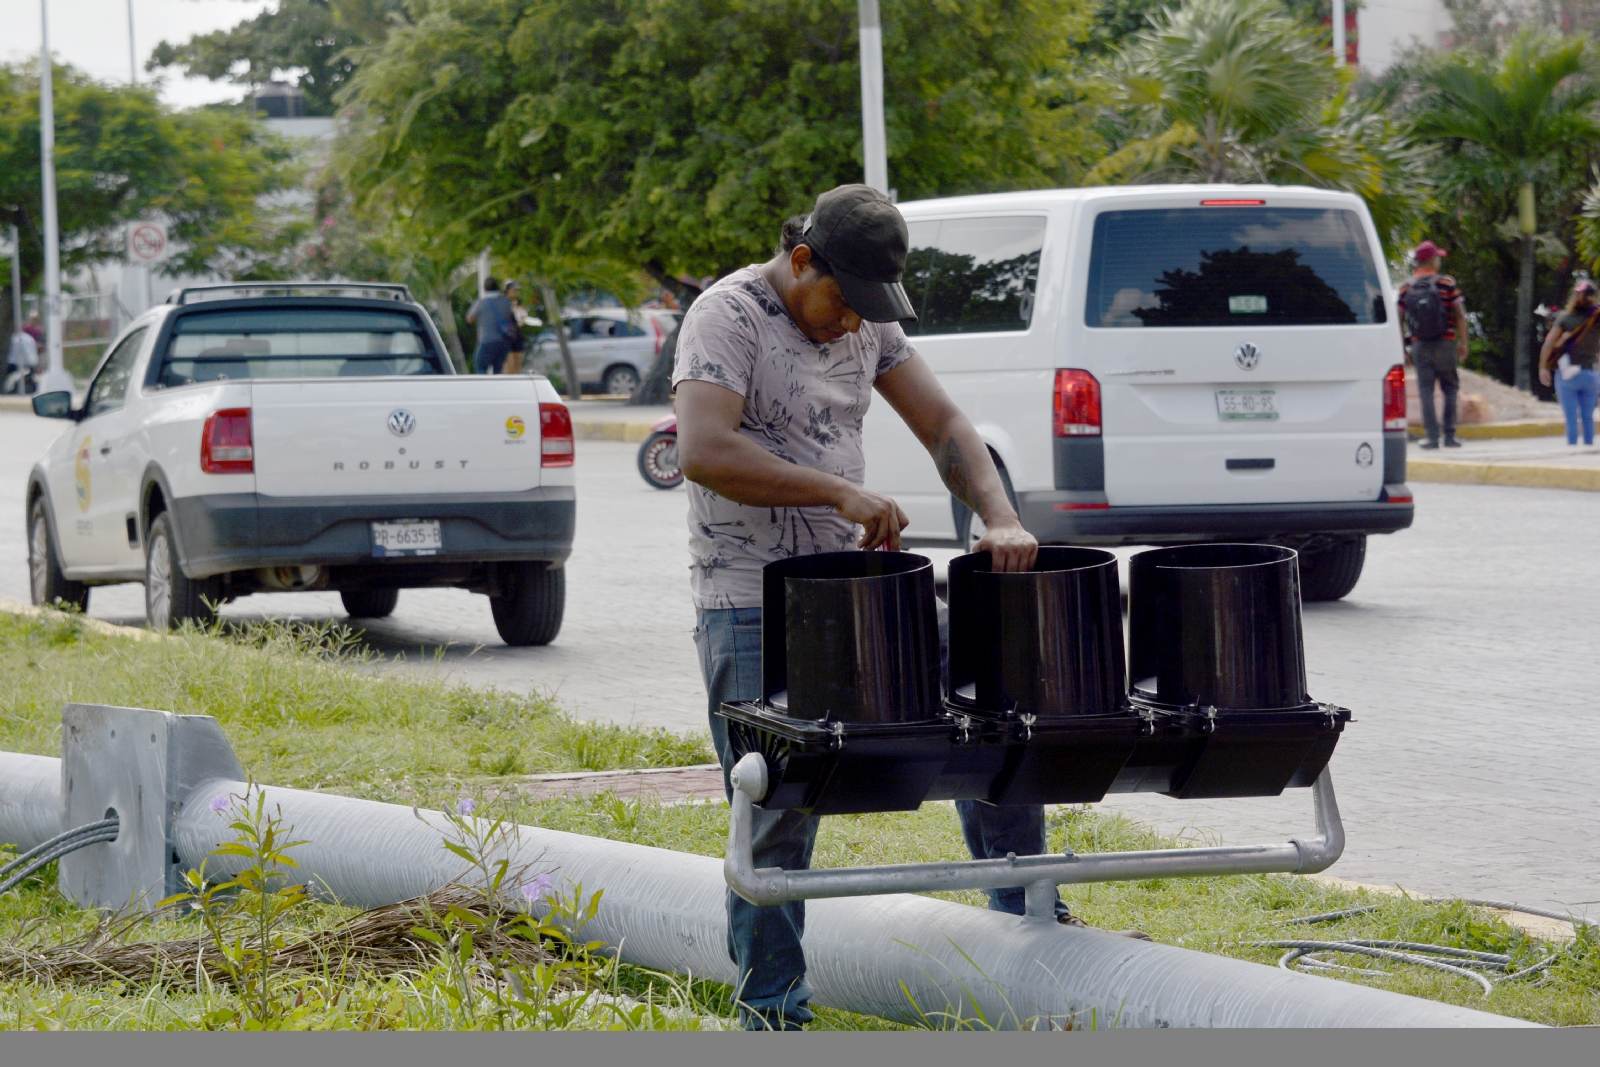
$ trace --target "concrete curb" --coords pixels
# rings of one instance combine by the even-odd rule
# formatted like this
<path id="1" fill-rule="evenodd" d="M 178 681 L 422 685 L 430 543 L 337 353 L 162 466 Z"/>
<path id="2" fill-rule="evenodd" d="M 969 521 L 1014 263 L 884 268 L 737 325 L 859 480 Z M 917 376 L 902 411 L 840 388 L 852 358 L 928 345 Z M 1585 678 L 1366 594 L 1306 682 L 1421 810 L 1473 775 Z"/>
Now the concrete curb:
<path id="1" fill-rule="evenodd" d="M 107 636 L 127 637 L 139 640 L 157 639 L 164 636 L 147 629 L 124 626 L 85 616 L 78 615 L 87 630 Z M 41 617 L 47 614 L 59 617 L 67 617 L 67 613 L 35 606 L 0 600 L 0 612 L 29 617 Z"/>
<path id="2" fill-rule="evenodd" d="M 652 422 L 628 422 L 604 420 L 573 420 L 574 438 L 581 440 L 608 440 L 634 443 L 641 442 L 650 434 Z"/>
<path id="3" fill-rule="evenodd" d="M 1600 491 L 1600 469 L 1586 468 L 1413 460 L 1407 464 L 1407 481 L 1467 484 L 1484 484 L 1594 491 Z"/>
<path id="4" fill-rule="evenodd" d="M 1561 436 L 1565 433 L 1564 421 L 1522 421 L 1458 426 L 1456 432 L 1457 438 L 1474 440 Z M 1421 426 L 1408 426 L 1408 434 L 1411 440 L 1420 440 L 1425 435 Z"/>

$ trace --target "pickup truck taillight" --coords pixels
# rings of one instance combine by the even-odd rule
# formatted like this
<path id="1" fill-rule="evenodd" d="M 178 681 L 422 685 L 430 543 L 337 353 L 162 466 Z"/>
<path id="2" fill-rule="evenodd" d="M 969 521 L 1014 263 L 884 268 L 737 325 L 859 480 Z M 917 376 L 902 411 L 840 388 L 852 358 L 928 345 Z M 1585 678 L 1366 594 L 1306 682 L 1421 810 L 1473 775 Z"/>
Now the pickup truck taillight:
<path id="1" fill-rule="evenodd" d="M 1056 375 L 1054 399 L 1054 435 L 1058 437 L 1102 434 L 1100 385 L 1091 373 L 1080 369 L 1059 369 Z"/>
<path id="2" fill-rule="evenodd" d="M 560 467 L 574 465 L 574 433 L 569 411 L 562 403 L 541 403 L 539 407 L 541 427 L 541 467 Z"/>
<path id="3" fill-rule="evenodd" d="M 1407 423 L 1405 373 L 1403 365 L 1395 365 L 1385 374 L 1383 392 L 1383 414 L 1385 430 L 1407 430 Z"/>
<path id="4" fill-rule="evenodd" d="M 250 408 L 223 409 L 210 415 L 205 422 L 201 442 L 201 468 L 204 472 L 216 474 L 253 473 L 253 452 L 251 414 Z"/>

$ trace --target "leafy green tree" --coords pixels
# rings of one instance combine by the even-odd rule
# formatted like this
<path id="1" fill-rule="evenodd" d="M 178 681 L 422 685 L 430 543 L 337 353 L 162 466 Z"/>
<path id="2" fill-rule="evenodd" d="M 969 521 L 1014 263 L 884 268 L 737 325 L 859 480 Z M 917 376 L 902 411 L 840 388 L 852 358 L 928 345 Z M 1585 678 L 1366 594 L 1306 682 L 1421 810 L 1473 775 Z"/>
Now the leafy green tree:
<path id="1" fill-rule="evenodd" d="M 335 94 L 347 82 L 354 68 L 347 50 L 379 41 L 403 10 L 403 0 L 281 0 L 277 7 L 225 30 L 195 36 L 177 45 L 162 40 L 146 63 L 147 71 L 176 66 L 187 75 L 257 87 L 271 80 L 275 72 L 298 70 L 297 84 L 305 94 L 309 115 L 333 115 Z"/>
<path id="2" fill-rule="evenodd" d="M 1440 146 L 1444 162 L 1439 174 L 1441 197 L 1461 210 L 1474 211 L 1490 221 L 1514 217 L 1521 250 L 1514 333 L 1514 384 L 1525 391 L 1531 388 L 1531 329 L 1537 248 L 1539 185 L 1578 185 L 1600 139 L 1600 80 L 1594 76 L 1592 47 L 1582 38 L 1565 40 L 1533 29 L 1518 32 L 1495 57 L 1468 51 L 1447 54 L 1424 71 L 1412 125 L 1417 135 Z"/>
<path id="3" fill-rule="evenodd" d="M 1181 8 L 1167 9 L 1120 52 L 1106 73 L 1107 99 L 1101 130 L 1112 151 L 1087 174 L 1088 183 L 1179 181 L 1303 183 L 1358 192 L 1367 200 L 1381 234 L 1401 232 L 1425 201 L 1423 159 L 1376 106 L 1350 97 L 1344 76 L 1334 68 L 1321 33 L 1275 0 L 1194 0 Z"/>
<path id="4" fill-rule="evenodd" d="M 339 166 L 359 198 L 384 198 L 415 223 L 457 241 L 464 254 L 487 246 L 510 261 L 574 255 L 642 265 L 664 285 L 681 272 L 718 274 L 767 255 L 783 218 L 806 209 L 819 191 L 862 176 L 855 3 L 843 0 L 417 0 L 410 23 L 394 28 L 381 45 L 356 53 L 357 70 L 342 100 L 352 111 L 352 128 L 339 150 Z M 1067 63 L 1087 18 L 1084 0 L 909 0 L 885 8 L 885 49 L 889 175 L 901 198 L 1064 184 L 1079 174 L 1085 145 Z"/>
<path id="5" fill-rule="evenodd" d="M 62 267 L 65 272 L 124 255 L 122 223 L 153 214 L 166 216 L 176 252 L 161 268 L 169 274 L 217 272 L 241 278 L 279 277 L 303 225 L 295 209 L 274 205 L 271 196 L 299 182 L 290 147 L 252 118 L 221 110 L 174 112 L 160 104 L 151 88 L 99 84 L 81 72 L 58 65 L 53 74 L 56 133 L 56 172 Z M 43 270 L 40 132 L 36 67 L 0 65 L 0 206 L 14 206 L 20 232 L 23 289 L 31 291 Z"/>

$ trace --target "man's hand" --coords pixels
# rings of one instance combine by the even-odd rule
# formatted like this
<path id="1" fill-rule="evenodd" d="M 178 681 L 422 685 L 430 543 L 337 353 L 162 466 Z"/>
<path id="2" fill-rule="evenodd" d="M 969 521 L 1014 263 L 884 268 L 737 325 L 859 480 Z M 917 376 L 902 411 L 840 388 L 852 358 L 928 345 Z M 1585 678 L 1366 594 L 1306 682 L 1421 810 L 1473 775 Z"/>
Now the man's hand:
<path id="1" fill-rule="evenodd" d="M 834 507 L 846 518 L 863 526 L 864 531 L 859 547 L 864 550 L 872 550 L 881 547 L 897 552 L 900 548 L 900 534 L 910 521 L 892 498 L 845 482 L 848 487 Z"/>
<path id="2" fill-rule="evenodd" d="M 1467 341 L 1463 338 L 1457 342 L 1457 352 L 1458 362 L 1465 363 L 1469 355 L 1469 346 Z"/>
<path id="3" fill-rule="evenodd" d="M 1032 569 L 1036 561 L 1038 546 L 1036 538 L 1025 530 L 1017 520 L 1013 519 L 989 528 L 975 547 L 975 551 L 992 553 L 992 569 L 997 572 L 1025 572 Z"/>

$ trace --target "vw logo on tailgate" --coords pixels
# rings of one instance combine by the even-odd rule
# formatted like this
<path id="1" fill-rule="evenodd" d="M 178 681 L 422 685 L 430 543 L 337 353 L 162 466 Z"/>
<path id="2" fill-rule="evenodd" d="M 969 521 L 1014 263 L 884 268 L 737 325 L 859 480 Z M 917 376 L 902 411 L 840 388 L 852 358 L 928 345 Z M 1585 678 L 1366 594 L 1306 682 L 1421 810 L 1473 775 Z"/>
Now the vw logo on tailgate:
<path id="1" fill-rule="evenodd" d="M 390 414 L 387 419 L 387 426 L 390 432 L 399 437 L 405 437 L 412 433 L 416 426 L 416 421 L 412 413 L 403 409 L 397 409 Z"/>
<path id="2" fill-rule="evenodd" d="M 1247 342 L 1239 344 L 1235 353 L 1235 361 L 1242 370 L 1253 370 L 1258 363 L 1260 354 L 1258 348 L 1252 344 Z"/>

